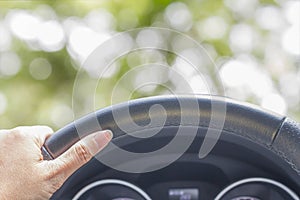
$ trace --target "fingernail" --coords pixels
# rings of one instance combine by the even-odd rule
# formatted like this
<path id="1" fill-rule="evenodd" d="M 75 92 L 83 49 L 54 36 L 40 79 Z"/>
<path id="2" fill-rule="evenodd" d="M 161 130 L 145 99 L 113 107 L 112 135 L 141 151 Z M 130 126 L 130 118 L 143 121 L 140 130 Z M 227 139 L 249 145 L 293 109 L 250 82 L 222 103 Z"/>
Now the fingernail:
<path id="1" fill-rule="evenodd" d="M 104 133 L 105 137 L 110 141 L 113 137 L 113 134 L 111 130 L 106 130 Z"/>
<path id="2" fill-rule="evenodd" d="M 103 130 L 105 131 L 101 131 L 97 133 L 94 137 L 97 143 L 100 144 L 107 143 L 113 138 L 113 134 L 112 131 L 108 130 Z"/>

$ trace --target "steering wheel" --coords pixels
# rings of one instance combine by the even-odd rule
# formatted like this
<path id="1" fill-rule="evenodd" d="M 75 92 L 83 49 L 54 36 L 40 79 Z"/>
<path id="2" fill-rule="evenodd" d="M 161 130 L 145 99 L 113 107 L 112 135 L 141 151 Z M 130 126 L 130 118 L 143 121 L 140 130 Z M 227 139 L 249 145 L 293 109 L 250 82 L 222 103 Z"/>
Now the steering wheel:
<path id="1" fill-rule="evenodd" d="M 208 154 L 213 149 L 214 145 L 218 145 L 222 141 L 228 141 L 232 144 L 241 146 L 259 156 L 256 161 L 261 166 L 266 170 L 272 170 L 276 173 L 280 173 L 284 179 L 289 181 L 294 187 L 296 191 L 300 191 L 300 124 L 288 118 L 262 109 L 250 104 L 238 102 L 228 98 L 213 96 L 186 96 L 161 96 L 138 99 L 112 106 L 92 113 L 70 124 L 59 130 L 46 141 L 42 149 L 43 155 L 45 159 L 53 159 L 59 156 L 81 138 L 96 131 L 103 129 L 110 129 L 114 134 L 113 145 L 105 151 L 100 153 L 104 161 L 111 167 L 115 167 L 120 170 L 124 168 L 118 168 L 127 158 L 112 161 L 115 166 L 110 166 L 110 159 L 105 159 L 105 154 L 109 154 L 117 148 L 115 144 L 119 144 L 121 147 L 127 144 L 132 144 L 127 150 L 133 151 L 139 148 L 138 153 L 144 153 L 151 147 L 145 147 L 141 151 L 141 146 L 134 148 L 141 141 L 145 140 L 158 141 L 160 138 L 167 137 L 171 138 L 162 145 L 171 144 L 173 139 L 175 139 L 179 129 L 184 134 L 188 135 L 192 132 L 195 132 L 194 139 L 200 139 L 195 144 L 189 143 L 192 146 L 198 145 L 196 148 L 201 151 L 201 146 L 206 148 Z M 231 149 L 227 148 L 222 150 L 236 155 L 235 149 Z M 272 166 L 265 162 L 264 159 L 272 160 Z M 152 143 L 156 150 L 163 147 Z M 142 162 L 136 162 L 141 164 L 146 161 L 142 159 Z M 187 147 L 183 149 L 186 151 L 191 147 Z M 139 169 L 134 169 L 138 172 L 143 172 Z M 216 126 L 217 122 L 221 126 Z M 147 136 L 151 135 L 150 140 Z M 153 135 L 151 131 L 156 132 Z"/>

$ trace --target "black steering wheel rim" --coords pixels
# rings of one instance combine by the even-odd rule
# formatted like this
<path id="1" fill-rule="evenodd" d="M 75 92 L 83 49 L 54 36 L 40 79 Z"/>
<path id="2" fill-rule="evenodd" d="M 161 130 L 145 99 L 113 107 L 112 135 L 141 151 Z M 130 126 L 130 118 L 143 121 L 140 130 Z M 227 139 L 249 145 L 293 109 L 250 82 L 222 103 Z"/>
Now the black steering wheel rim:
<path id="1" fill-rule="evenodd" d="M 141 126 L 137 126 L 138 131 L 151 127 L 145 125 L 149 124 L 150 117 L 148 113 L 151 106 L 159 104 L 163 106 L 166 111 L 166 122 L 162 128 L 167 128 L 168 124 L 174 126 L 185 126 L 180 119 L 181 115 L 186 115 L 193 118 L 198 116 L 190 110 L 182 110 L 177 101 L 183 101 L 186 103 L 197 101 L 201 112 L 201 117 L 199 121 L 195 120 L 198 124 L 188 124 L 201 128 L 208 128 L 212 115 L 212 104 L 218 105 L 219 104 L 226 105 L 226 116 L 222 132 L 226 131 L 264 147 L 268 151 L 280 157 L 289 169 L 290 175 L 300 187 L 300 125 L 289 118 L 267 111 L 253 105 L 239 102 L 226 98 L 221 97 L 203 96 L 198 96 L 162 96 L 138 99 L 112 106 L 90 114 L 74 122 L 59 130 L 47 140 L 42 150 L 45 159 L 52 159 L 57 157 L 82 137 L 98 130 L 99 126 L 95 126 L 91 121 L 96 117 L 100 125 L 101 129 L 111 129 L 114 133 L 114 138 L 118 138 L 122 136 L 126 135 L 118 126 L 113 116 L 113 111 L 123 111 L 121 110 L 129 107 L 131 118 Z M 84 135 L 78 134 L 78 126 L 84 131 Z M 123 119 L 123 123 L 133 123 Z"/>

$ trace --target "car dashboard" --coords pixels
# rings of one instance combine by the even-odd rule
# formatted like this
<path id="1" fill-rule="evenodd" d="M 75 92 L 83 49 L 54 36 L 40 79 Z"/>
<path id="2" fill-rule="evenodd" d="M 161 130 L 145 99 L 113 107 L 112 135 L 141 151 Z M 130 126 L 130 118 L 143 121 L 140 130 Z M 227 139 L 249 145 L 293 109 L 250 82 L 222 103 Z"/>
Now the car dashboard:
<path id="1" fill-rule="evenodd" d="M 186 152 L 177 160 L 164 168 L 154 171 L 143 173 L 129 173 L 116 170 L 104 165 L 95 158 L 71 176 L 63 186 L 53 197 L 53 199 L 108 200 L 177 200 L 208 200 L 212 199 L 219 200 L 263 200 L 268 199 L 281 200 L 295 200 L 299 199 L 296 192 L 300 191 L 299 182 L 298 178 L 281 159 L 275 154 L 270 156 L 270 152 L 265 147 L 254 144 L 251 141 L 229 133 L 223 132 L 221 138 L 213 150 L 207 157 L 200 159 L 198 155 L 199 146 L 203 140 L 202 133 L 204 130 L 199 129 L 197 138 Z M 168 137 L 153 137 L 145 140 L 126 142 L 127 146 L 122 147 L 128 150 L 143 151 L 145 146 L 156 144 L 156 148 L 169 142 L 172 139 Z M 166 131 L 173 132 L 172 127 Z"/>

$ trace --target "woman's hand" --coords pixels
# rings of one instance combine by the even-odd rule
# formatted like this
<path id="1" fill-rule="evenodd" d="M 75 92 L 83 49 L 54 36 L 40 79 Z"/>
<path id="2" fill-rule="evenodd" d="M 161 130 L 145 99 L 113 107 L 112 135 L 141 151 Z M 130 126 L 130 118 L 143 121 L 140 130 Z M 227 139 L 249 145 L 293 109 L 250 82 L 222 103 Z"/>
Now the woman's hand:
<path id="1" fill-rule="evenodd" d="M 71 174 L 87 162 L 98 152 L 108 144 L 112 137 L 112 133 L 108 131 L 97 132 L 86 137 L 81 140 L 74 145 L 67 151 L 59 157 L 54 160 L 47 161 L 42 159 L 41 148 L 45 141 L 53 132 L 51 128 L 44 126 L 33 126 L 31 127 L 18 127 L 11 130 L 0 130 L 0 199 L 18 200 L 21 199 L 49 199 L 52 195 L 64 182 Z"/>

